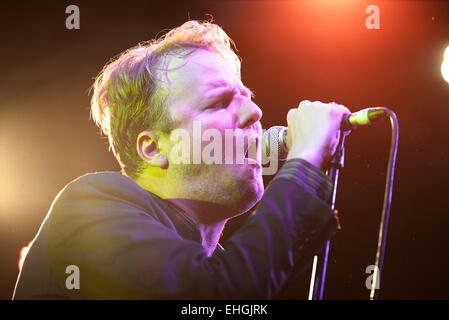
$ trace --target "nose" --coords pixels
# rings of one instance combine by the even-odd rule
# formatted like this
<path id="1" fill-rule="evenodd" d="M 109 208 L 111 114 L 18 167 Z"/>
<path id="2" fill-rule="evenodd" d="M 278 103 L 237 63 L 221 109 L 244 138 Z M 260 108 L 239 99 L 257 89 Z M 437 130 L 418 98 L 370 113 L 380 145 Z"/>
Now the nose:
<path id="1" fill-rule="evenodd" d="M 248 127 L 257 122 L 261 119 L 262 113 L 261 109 L 253 102 L 250 100 L 245 100 L 242 104 L 239 110 L 238 114 L 239 124 L 239 128 L 244 128 Z"/>

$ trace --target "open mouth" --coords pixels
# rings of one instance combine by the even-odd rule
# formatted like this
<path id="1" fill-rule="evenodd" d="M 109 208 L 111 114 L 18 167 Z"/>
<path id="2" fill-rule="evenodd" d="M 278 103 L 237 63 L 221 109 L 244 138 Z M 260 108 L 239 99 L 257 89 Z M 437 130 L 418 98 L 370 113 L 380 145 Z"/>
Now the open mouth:
<path id="1" fill-rule="evenodd" d="M 245 164 L 249 164 L 260 165 L 258 158 L 259 138 L 257 137 L 253 137 L 255 138 L 248 138 L 248 142 L 246 145 L 246 147 L 244 159 Z"/>

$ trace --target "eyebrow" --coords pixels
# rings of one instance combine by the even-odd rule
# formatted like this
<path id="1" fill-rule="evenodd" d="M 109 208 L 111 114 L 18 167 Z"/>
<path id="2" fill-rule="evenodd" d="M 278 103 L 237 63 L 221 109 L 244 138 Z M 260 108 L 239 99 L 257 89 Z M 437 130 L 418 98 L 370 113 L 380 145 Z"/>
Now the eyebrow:
<path id="1" fill-rule="evenodd" d="M 217 80 L 217 81 L 209 83 L 209 86 L 215 88 L 219 88 L 221 87 L 226 88 L 233 89 L 233 86 L 227 82 L 223 80 Z M 238 84 L 237 87 L 239 92 L 246 96 L 250 98 L 254 97 L 252 90 L 251 90 L 242 84 Z"/>

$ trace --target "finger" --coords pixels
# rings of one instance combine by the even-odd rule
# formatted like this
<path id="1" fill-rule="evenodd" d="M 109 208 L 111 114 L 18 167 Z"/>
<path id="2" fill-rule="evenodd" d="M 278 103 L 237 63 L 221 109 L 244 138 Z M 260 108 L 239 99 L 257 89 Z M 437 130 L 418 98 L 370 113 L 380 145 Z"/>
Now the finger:
<path id="1" fill-rule="evenodd" d="M 339 141 L 341 136 L 341 132 L 342 131 L 338 130 L 336 132 L 335 140 L 337 143 L 337 145 Z"/>
<path id="2" fill-rule="evenodd" d="M 341 131 L 339 130 L 337 130 L 332 140 L 332 147 L 331 152 L 332 156 L 334 155 L 337 150 L 338 146 L 338 144 L 340 140 Z"/>
<path id="3" fill-rule="evenodd" d="M 308 100 L 305 100 L 301 101 L 298 107 L 299 108 L 307 106 L 312 104 L 312 102 Z"/>
<path id="4" fill-rule="evenodd" d="M 296 108 L 292 108 L 294 109 L 290 109 L 287 114 L 287 123 L 290 124 L 293 120 L 296 113 L 298 109 Z"/>
<path id="5" fill-rule="evenodd" d="M 339 104 L 335 102 L 331 102 L 330 105 L 335 108 L 341 112 L 345 114 L 351 113 L 351 112 L 348 108 L 341 104 Z"/>
<path id="6" fill-rule="evenodd" d="M 350 114 L 351 112 L 348 108 L 343 105 L 338 105 L 339 109 L 340 107 L 341 112 L 343 112 L 345 114 Z"/>

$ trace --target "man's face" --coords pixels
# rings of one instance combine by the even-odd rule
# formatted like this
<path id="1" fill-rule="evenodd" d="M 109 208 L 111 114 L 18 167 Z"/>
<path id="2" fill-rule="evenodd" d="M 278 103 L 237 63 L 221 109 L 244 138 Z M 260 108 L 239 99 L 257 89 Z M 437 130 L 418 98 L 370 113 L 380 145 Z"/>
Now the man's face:
<path id="1" fill-rule="evenodd" d="M 263 195 L 263 186 L 261 160 L 261 129 L 260 118 L 262 113 L 259 107 L 251 101 L 250 91 L 243 85 L 240 78 L 231 67 L 219 54 L 203 49 L 197 49 L 190 55 L 184 58 L 167 57 L 168 71 L 165 79 L 169 92 L 169 111 L 177 129 L 189 133 L 190 140 L 177 143 L 173 141 L 166 142 L 171 150 L 187 143 L 190 148 L 190 163 L 179 163 L 172 153 L 168 153 L 171 181 L 179 181 L 172 187 L 179 189 L 174 193 L 181 197 L 211 202 L 235 208 L 235 214 L 240 214 L 251 208 Z M 212 158 L 216 163 L 210 163 Z"/>

